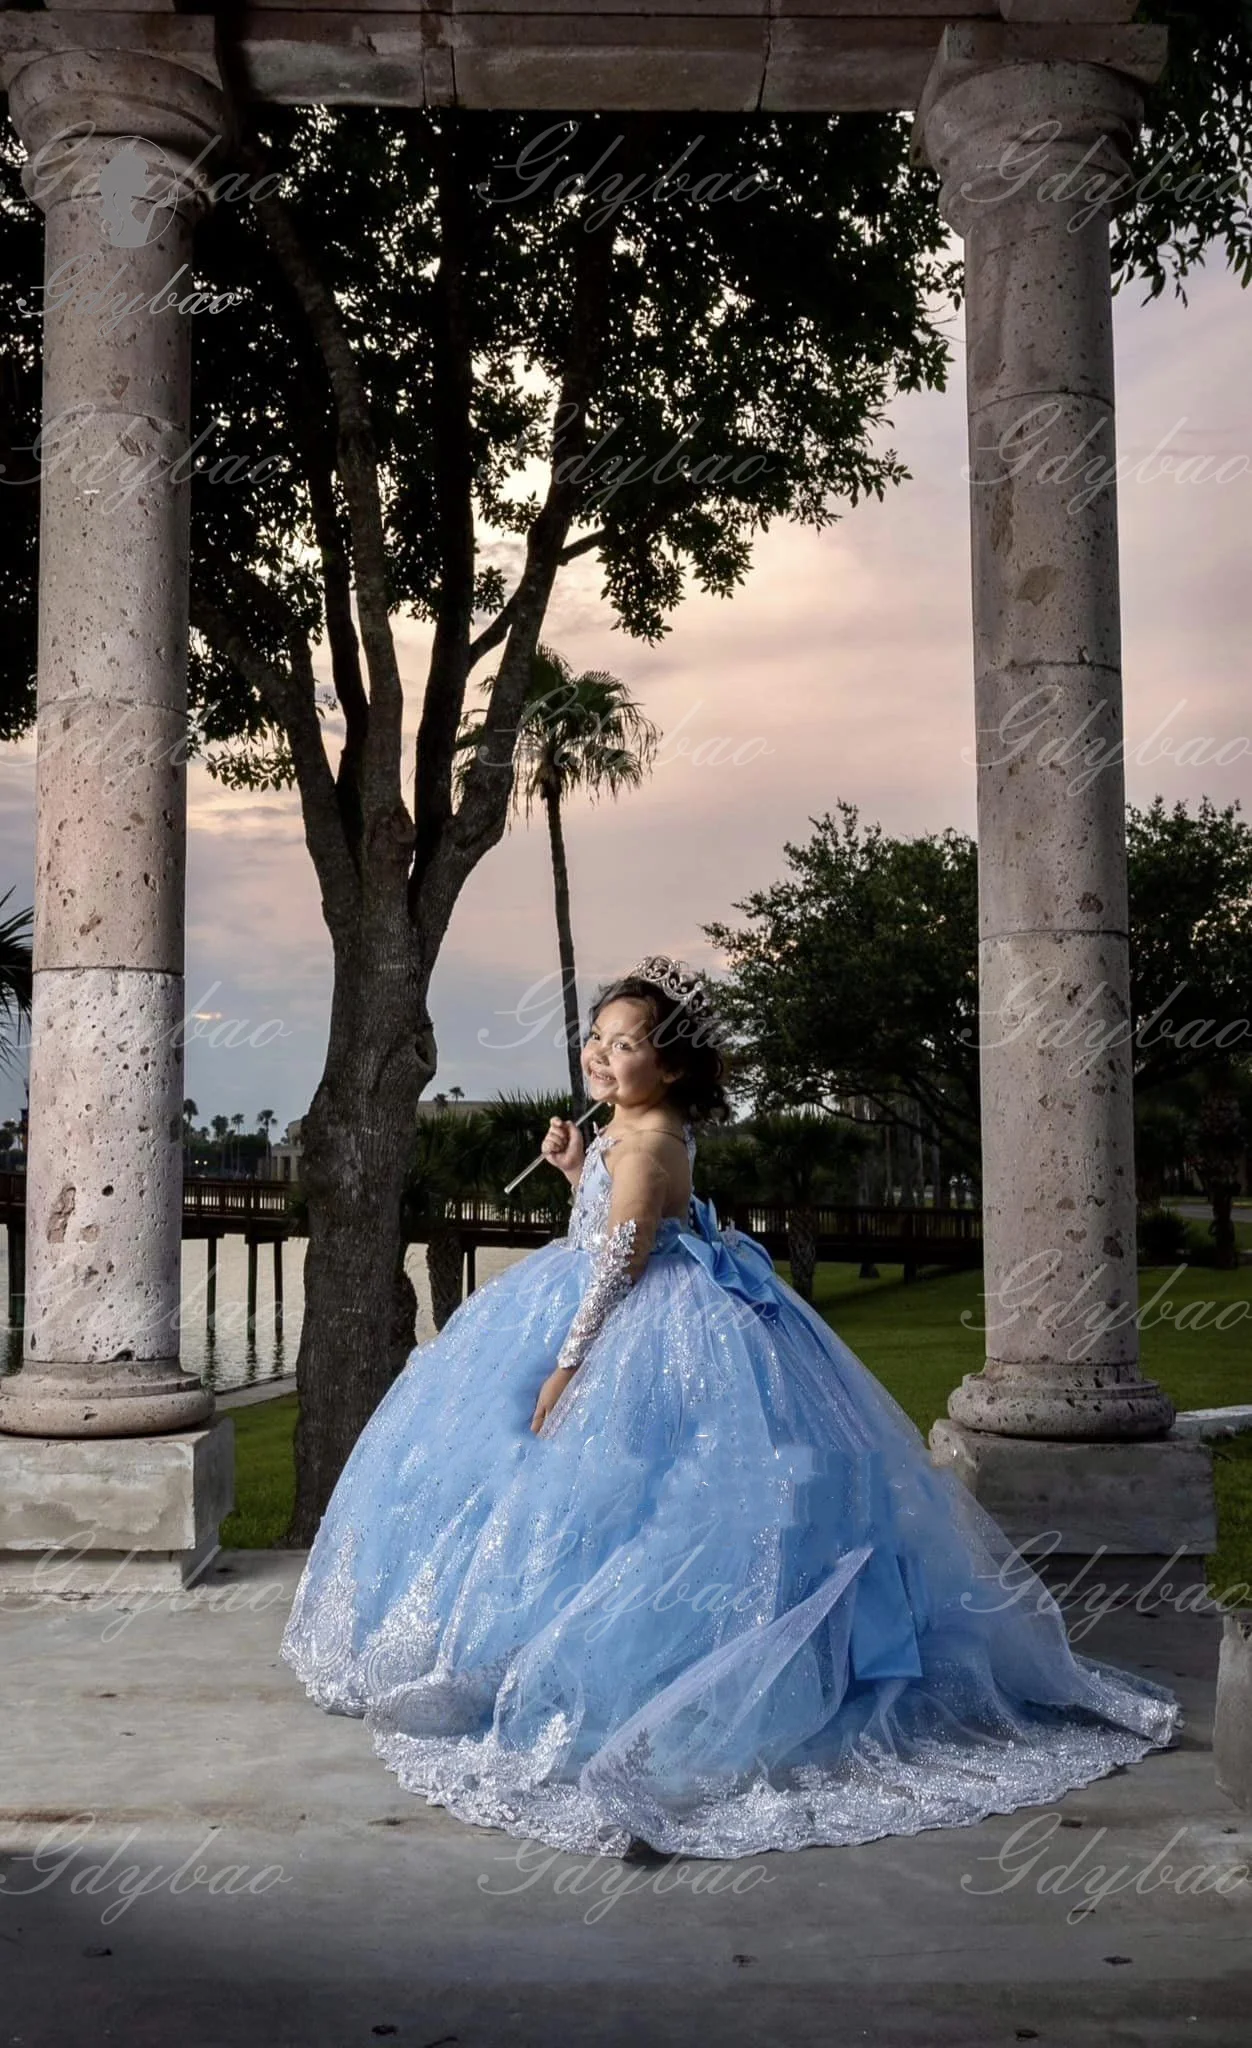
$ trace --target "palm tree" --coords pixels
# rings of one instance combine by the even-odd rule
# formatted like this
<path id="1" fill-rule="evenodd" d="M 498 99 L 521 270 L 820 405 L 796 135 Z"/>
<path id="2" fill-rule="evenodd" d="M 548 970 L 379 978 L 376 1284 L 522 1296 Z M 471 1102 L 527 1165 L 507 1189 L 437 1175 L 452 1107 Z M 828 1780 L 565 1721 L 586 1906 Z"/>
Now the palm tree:
<path id="1" fill-rule="evenodd" d="M 239 1136 L 244 1126 L 246 1120 L 243 1113 L 234 1113 L 229 1120 L 235 1134 L 234 1155 L 234 1165 L 236 1173 L 241 1169 L 241 1157 L 239 1149 Z"/>
<path id="2" fill-rule="evenodd" d="M 266 1145 L 266 1175 L 271 1173 L 270 1155 L 270 1129 L 276 1121 L 276 1113 L 271 1109 L 264 1109 L 256 1115 L 257 1128 L 264 1134 Z"/>
<path id="3" fill-rule="evenodd" d="M 561 812 L 562 802 L 576 790 L 584 790 L 592 797 L 640 786 L 653 760 L 660 735 L 631 697 L 627 685 L 607 672 L 591 671 L 575 676 L 568 662 L 555 650 L 540 645 L 532 658 L 530 677 L 513 756 L 513 808 L 529 817 L 535 801 L 542 802 L 547 819 L 553 875 L 566 1044 L 575 1116 L 587 1108 L 580 1059 L 581 1040 L 567 866 Z M 458 775 L 466 774 L 471 754 L 486 738 L 485 721 L 474 716 L 464 728 L 456 743 L 464 756 Z M 479 688 L 490 692 L 495 679 L 488 678 Z"/>
<path id="4" fill-rule="evenodd" d="M 16 912 L 0 924 L 0 1068 L 8 1069 L 19 1043 L 23 1017 L 29 1026 L 32 1008 L 33 984 L 33 964 L 29 930 L 33 922 L 33 910 L 29 909 Z M 0 900 L 1 909 L 13 892 L 11 887 Z M 9 1032 L 10 1020 L 17 1025 L 12 1039 Z"/>
<path id="5" fill-rule="evenodd" d="M 514 1191 L 506 1196 L 502 1191 L 510 1180 L 534 1160 L 552 1117 L 564 1114 L 565 1098 L 557 1092 L 529 1094 L 518 1092 L 498 1096 L 480 1112 L 486 1132 L 479 1160 L 484 1196 L 507 1212 L 540 1213 L 563 1230 L 571 1202 L 568 1185 L 556 1170 L 546 1165 L 536 1167 Z M 584 1142 L 589 1143 L 594 1132 L 584 1126 Z"/>

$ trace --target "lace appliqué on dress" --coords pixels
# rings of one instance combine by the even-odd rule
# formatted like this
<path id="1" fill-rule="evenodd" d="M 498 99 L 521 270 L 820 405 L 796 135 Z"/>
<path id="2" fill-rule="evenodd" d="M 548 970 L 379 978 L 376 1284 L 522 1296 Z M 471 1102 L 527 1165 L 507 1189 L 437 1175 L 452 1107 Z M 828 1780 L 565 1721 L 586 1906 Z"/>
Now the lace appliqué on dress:
<path id="1" fill-rule="evenodd" d="M 577 1370 L 611 1312 L 631 1290 L 630 1260 L 637 1235 L 637 1222 L 628 1217 L 609 1229 L 597 1254 L 588 1287 L 572 1320 L 557 1359 L 558 1369 Z"/>

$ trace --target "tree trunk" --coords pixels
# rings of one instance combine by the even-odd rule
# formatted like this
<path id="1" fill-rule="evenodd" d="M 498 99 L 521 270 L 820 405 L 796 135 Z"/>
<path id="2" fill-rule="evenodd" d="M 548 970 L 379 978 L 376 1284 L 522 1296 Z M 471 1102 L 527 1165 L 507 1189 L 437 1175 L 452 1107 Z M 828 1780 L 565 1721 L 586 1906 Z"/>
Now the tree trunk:
<path id="1" fill-rule="evenodd" d="M 562 985 L 564 1023 L 574 1116 L 579 1117 L 587 1106 L 581 1063 L 581 1024 L 578 1006 L 568 875 L 561 820 L 559 790 L 552 784 L 544 790 L 544 802 L 548 821 Z"/>
<path id="2" fill-rule="evenodd" d="M 816 1218 L 811 1206 L 803 1205 L 787 1209 L 787 1241 L 793 1289 L 807 1303 L 812 1300 L 816 1260 Z"/>
<path id="3" fill-rule="evenodd" d="M 404 1265 L 404 1253 L 407 1247 L 402 1246 L 401 1262 L 397 1270 L 392 1299 L 394 1316 L 390 1349 L 393 1360 L 398 1360 L 393 1377 L 403 1368 L 416 1344 L 417 1332 L 418 1296 Z"/>
<path id="4" fill-rule="evenodd" d="M 1234 1183 L 1216 1183 L 1208 1191 L 1213 1214 L 1211 1230 L 1215 1243 L 1215 1264 L 1221 1270 L 1235 1270 L 1240 1263 L 1237 1235 L 1233 1218 L 1233 1199 L 1236 1189 Z"/>
<path id="5" fill-rule="evenodd" d="M 411 1350 L 411 1286 L 403 1272 L 402 1199 L 420 1092 L 435 1070 L 434 1048 L 411 928 L 402 915 L 362 923 L 347 949 L 336 948 L 330 1036 L 325 1067 L 303 1128 L 302 1180 L 308 1208 L 304 1319 L 297 1361 L 296 1502 L 286 1541 L 298 1547 L 311 1544 L 348 1453 Z"/>
<path id="6" fill-rule="evenodd" d="M 452 1228 L 435 1229 L 432 1233 L 426 1247 L 426 1261 L 431 1294 L 432 1317 L 436 1331 L 441 1331 L 462 1300 L 462 1284 L 464 1255 L 459 1230 Z"/>
<path id="7" fill-rule="evenodd" d="M 1197 1161 L 1200 1179 L 1213 1211 L 1211 1230 L 1216 1246 L 1216 1263 L 1220 1269 L 1233 1269 L 1239 1265 L 1239 1252 L 1233 1216 L 1233 1198 L 1238 1189 L 1245 1134 L 1239 1102 L 1226 1072 L 1209 1075 L 1209 1091 L 1199 1111 Z"/>

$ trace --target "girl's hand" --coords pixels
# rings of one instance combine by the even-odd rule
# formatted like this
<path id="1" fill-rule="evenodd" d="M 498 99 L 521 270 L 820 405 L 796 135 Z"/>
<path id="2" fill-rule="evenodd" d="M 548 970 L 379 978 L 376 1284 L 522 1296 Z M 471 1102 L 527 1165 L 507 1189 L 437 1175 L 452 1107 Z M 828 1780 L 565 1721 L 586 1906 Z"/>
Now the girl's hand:
<path id="1" fill-rule="evenodd" d="M 575 1375 L 575 1371 L 558 1368 L 551 1373 L 541 1386 L 530 1428 L 532 1432 L 538 1434 L 547 1418 L 552 1412 Z"/>
<path id="2" fill-rule="evenodd" d="M 581 1130 L 570 1120 L 553 1117 L 540 1148 L 543 1156 L 569 1179 L 576 1179 L 580 1173 L 584 1157 L 584 1142 Z"/>

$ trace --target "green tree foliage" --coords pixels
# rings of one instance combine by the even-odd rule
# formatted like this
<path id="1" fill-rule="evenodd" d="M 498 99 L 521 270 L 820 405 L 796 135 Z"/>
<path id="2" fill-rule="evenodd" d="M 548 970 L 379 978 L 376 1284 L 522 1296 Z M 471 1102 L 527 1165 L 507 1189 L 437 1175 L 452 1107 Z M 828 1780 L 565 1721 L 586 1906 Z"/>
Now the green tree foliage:
<path id="1" fill-rule="evenodd" d="M 763 1110 L 814 1103 L 833 1110 L 844 1096 L 866 1095 L 888 1116 L 901 1091 L 914 1099 L 947 1143 L 968 1160 L 977 1133 L 977 872 L 974 842 L 953 830 L 908 840 L 889 838 L 878 825 L 861 826 L 855 806 L 844 802 L 818 820 L 807 844 L 786 843 L 789 877 L 735 904 L 751 921 L 738 929 L 714 922 L 703 929 L 728 958 L 729 979 L 719 987 L 719 1001 L 736 1040 L 736 1074 Z"/>
<path id="2" fill-rule="evenodd" d="M 865 1095 L 884 1109 L 899 1093 L 911 1098 L 962 1159 L 976 1161 L 978 1139 L 977 852 L 973 840 L 953 831 L 907 839 L 891 839 L 845 803 L 818 820 L 807 844 L 786 844 L 787 878 L 735 904 L 750 920 L 745 926 L 706 925 L 705 933 L 726 955 L 730 972 L 719 996 L 736 1039 L 736 1069 L 763 1107 L 816 1103 L 833 1110 L 848 1096 Z M 1127 828 L 1131 926 L 1131 988 L 1137 1086 L 1146 1091 L 1203 1071 L 1216 1073 L 1252 1051 L 1252 829 L 1235 802 L 1220 810 L 1204 797 L 1192 816 L 1181 802 L 1168 809 L 1159 796 L 1146 810 L 1128 809 Z M 1108 1026 L 1097 993 L 1068 1040 L 1080 1058 Z M 1042 990 L 1030 1029 L 1059 1026 L 1065 1015 Z"/>
<path id="3" fill-rule="evenodd" d="M 1180 801 L 1168 809 L 1159 795 L 1146 811 L 1127 810 L 1127 833 L 1131 902 L 1131 974 L 1136 1026 L 1136 1073 L 1145 1089 L 1252 1052 L 1252 833 L 1236 802 L 1220 809 L 1202 797 L 1193 816 Z"/>
<path id="4" fill-rule="evenodd" d="M 1134 19 L 1167 27 L 1170 51 L 1163 77 L 1145 92 L 1145 117 L 1112 240 L 1113 272 L 1117 283 L 1147 282 L 1149 297 L 1161 294 L 1169 282 L 1186 302 L 1185 278 L 1214 242 L 1224 249 L 1226 260 L 1246 288 L 1252 273 L 1252 210 L 1249 206 L 1249 175 L 1252 170 L 1252 7 L 1247 0 L 1198 0 L 1198 4 L 1176 4 L 1176 0 L 1144 0 Z"/>
<path id="5" fill-rule="evenodd" d="M 867 445 L 891 389 L 943 382 L 946 346 L 924 310 L 928 296 L 954 283 L 933 204 L 934 177 L 907 164 L 907 122 L 893 118 L 549 117 L 264 107 L 257 114 L 249 169 L 282 174 L 278 194 L 212 211 L 197 233 L 197 283 L 238 297 L 218 313 L 198 316 L 196 342 L 193 612 L 230 621 L 256 659 L 286 665 L 291 637 L 328 633 L 353 756 L 359 659 L 345 600 L 362 573 L 343 473 L 345 392 L 334 359 L 346 348 L 360 382 L 379 480 L 388 605 L 437 625 L 433 680 L 500 647 L 517 616 L 519 570 L 573 524 L 602 561 L 606 593 L 628 631 L 657 638 L 688 583 L 728 593 L 746 572 L 753 535 L 782 515 L 821 523 L 906 474 L 896 459 Z M 21 639 L 8 643 L 0 676 L 10 735 L 31 719 L 42 221 L 18 182 L 21 150 L 8 138 L 0 217 L 0 325 L 6 335 L 7 490 L 0 495 L 4 600 Z M 218 633 L 192 650 L 193 743 L 248 739 L 242 778 L 281 779 L 285 720 Z M 660 183 L 678 162 L 720 180 L 702 202 Z M 557 508 L 541 473 L 563 465 Z"/>

